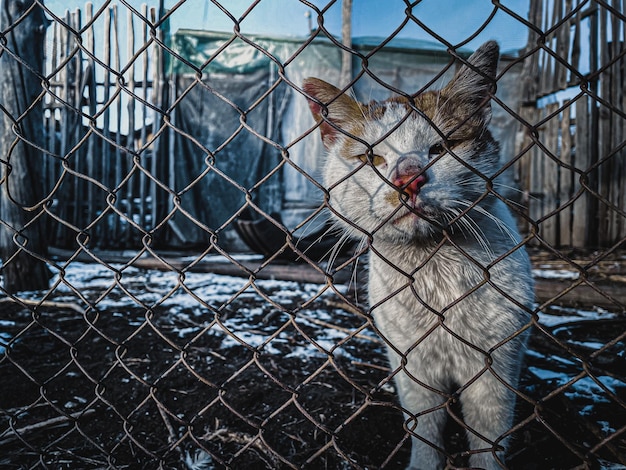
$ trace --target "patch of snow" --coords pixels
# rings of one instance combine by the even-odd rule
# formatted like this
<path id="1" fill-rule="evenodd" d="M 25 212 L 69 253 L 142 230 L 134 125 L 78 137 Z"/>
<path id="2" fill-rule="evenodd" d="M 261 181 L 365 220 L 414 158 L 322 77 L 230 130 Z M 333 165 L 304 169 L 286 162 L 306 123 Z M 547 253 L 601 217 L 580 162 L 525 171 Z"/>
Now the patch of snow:
<path id="1" fill-rule="evenodd" d="M 540 324 L 548 327 L 554 327 L 565 324 L 574 322 L 595 320 L 602 319 L 613 319 L 618 318 L 617 314 L 596 306 L 593 310 L 588 310 L 575 308 L 556 306 L 551 306 L 548 310 L 539 312 L 538 315 Z"/>
<path id="2" fill-rule="evenodd" d="M 531 366 L 527 369 L 534 374 L 539 378 L 544 381 L 555 381 L 556 386 L 560 386 L 570 381 L 573 378 L 568 376 L 562 372 L 551 370 Z"/>
<path id="3" fill-rule="evenodd" d="M 8 343 L 8 342 L 12 337 L 11 335 L 5 332 L 0 332 L 0 354 L 4 354 L 5 350 L 6 352 L 6 347 L 5 347 Z"/>
<path id="4" fill-rule="evenodd" d="M 566 390 L 565 395 L 572 398 L 581 398 L 596 403 L 609 403 L 612 401 L 605 390 L 606 387 L 612 394 L 619 395 L 626 393 L 626 382 L 609 376 L 596 376 L 596 380 L 602 384 L 604 388 L 600 386 L 597 382 L 590 377 L 584 377 L 576 382 Z"/>
<path id="5" fill-rule="evenodd" d="M 548 279 L 571 280 L 575 280 L 579 278 L 580 273 L 578 272 L 566 270 L 544 269 L 540 268 L 531 270 L 533 277 L 543 279 Z"/>
<path id="6" fill-rule="evenodd" d="M 626 465 L 605 461 L 607 460 L 598 459 L 598 463 L 600 464 L 600 469 L 603 470 L 626 470 Z"/>

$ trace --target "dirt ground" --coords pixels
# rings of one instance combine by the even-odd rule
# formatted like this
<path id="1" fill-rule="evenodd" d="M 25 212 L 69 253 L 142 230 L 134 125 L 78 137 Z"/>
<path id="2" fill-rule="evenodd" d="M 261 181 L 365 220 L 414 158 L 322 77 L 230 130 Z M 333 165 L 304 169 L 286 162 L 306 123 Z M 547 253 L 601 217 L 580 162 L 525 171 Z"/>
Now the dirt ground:
<path id="1" fill-rule="evenodd" d="M 276 469 L 404 468 L 408 461 L 410 445 L 381 343 L 366 318 L 346 307 L 345 299 L 358 304 L 357 293 L 300 282 L 233 280 L 226 276 L 190 273 L 183 277 L 128 267 L 120 276 L 103 267 L 77 264 L 41 306 L 35 307 L 4 300 L 0 304 L 0 373 L 3 378 L 0 400 L 0 468 L 73 468 Z M 518 401 L 517 424 L 506 466 L 513 469 L 624 468 L 626 455 L 625 428 L 626 319 L 622 313 L 604 309 L 545 308 L 532 335 Z M 463 428 L 449 419 L 450 453 L 456 466 L 465 465 Z"/>

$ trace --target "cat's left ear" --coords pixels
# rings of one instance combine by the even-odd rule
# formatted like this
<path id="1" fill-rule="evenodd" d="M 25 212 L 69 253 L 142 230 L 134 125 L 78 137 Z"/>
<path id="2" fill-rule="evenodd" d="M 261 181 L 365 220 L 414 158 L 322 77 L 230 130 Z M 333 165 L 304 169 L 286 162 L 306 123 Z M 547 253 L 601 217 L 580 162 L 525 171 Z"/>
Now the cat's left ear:
<path id="1" fill-rule="evenodd" d="M 362 111 L 357 101 L 352 99 L 336 87 L 320 79 L 314 78 L 306 78 L 303 83 L 303 90 L 308 96 L 316 101 L 309 99 L 308 103 L 311 111 L 316 122 L 320 124 L 319 128 L 324 146 L 328 149 L 335 142 L 342 133 L 337 128 L 348 131 L 351 125 L 358 121 L 359 116 L 362 116 Z"/>
<path id="2" fill-rule="evenodd" d="M 458 118 L 468 120 L 467 124 L 482 127 L 487 125 L 491 117 L 491 110 L 490 99 L 496 88 L 496 78 L 499 55 L 499 45 L 494 41 L 489 41 L 478 48 L 469 58 L 466 64 L 462 66 L 451 81 L 441 91 L 441 97 L 450 104 L 450 111 L 456 113 Z"/>

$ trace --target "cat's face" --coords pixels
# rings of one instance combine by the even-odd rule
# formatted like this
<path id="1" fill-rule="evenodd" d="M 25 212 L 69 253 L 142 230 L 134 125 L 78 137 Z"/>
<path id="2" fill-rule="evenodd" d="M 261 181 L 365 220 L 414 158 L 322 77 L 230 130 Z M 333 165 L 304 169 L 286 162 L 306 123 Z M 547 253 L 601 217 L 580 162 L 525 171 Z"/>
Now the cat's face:
<path id="1" fill-rule="evenodd" d="M 498 161 L 498 146 L 487 129 L 490 116 L 489 95 L 494 89 L 498 52 L 497 43 L 489 42 L 468 59 L 471 66 L 463 66 L 447 86 L 441 90 L 424 93 L 414 98 L 413 103 L 404 98 L 362 104 L 343 94 L 335 87 L 318 79 L 306 79 L 303 88 L 312 99 L 309 103 L 315 119 L 319 123 L 323 141 L 328 153 L 328 159 L 324 168 L 324 185 L 329 191 L 331 208 L 342 225 L 359 233 L 397 242 L 432 238 L 445 229 L 488 192 L 485 176 L 491 176 Z"/>

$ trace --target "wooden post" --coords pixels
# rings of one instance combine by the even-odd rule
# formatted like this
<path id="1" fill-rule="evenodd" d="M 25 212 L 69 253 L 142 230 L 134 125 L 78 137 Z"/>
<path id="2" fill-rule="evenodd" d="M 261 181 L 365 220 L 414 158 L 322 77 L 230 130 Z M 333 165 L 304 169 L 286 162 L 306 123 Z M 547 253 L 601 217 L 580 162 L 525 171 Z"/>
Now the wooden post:
<path id="1" fill-rule="evenodd" d="M 352 48 L 352 32 L 351 28 L 352 20 L 352 0 L 342 0 L 342 43 L 345 47 Z M 341 82 L 341 86 L 345 86 L 349 84 L 352 79 L 352 54 L 348 51 L 343 50 L 342 55 Z"/>
<path id="2" fill-rule="evenodd" d="M 41 202 L 42 196 L 41 173 L 44 157 L 37 146 L 43 147 L 43 98 L 41 79 L 43 69 L 44 39 L 46 20 L 42 9 L 31 0 L 17 2 L 10 0 L 1 0 L 0 29 L 6 39 L 6 45 L 0 49 L 0 170 L 2 174 L 0 181 L 0 257 L 2 261 L 3 289 L 10 293 L 26 290 L 39 290 L 48 288 L 49 272 L 44 261 L 46 250 L 42 219 L 45 214 Z"/>

